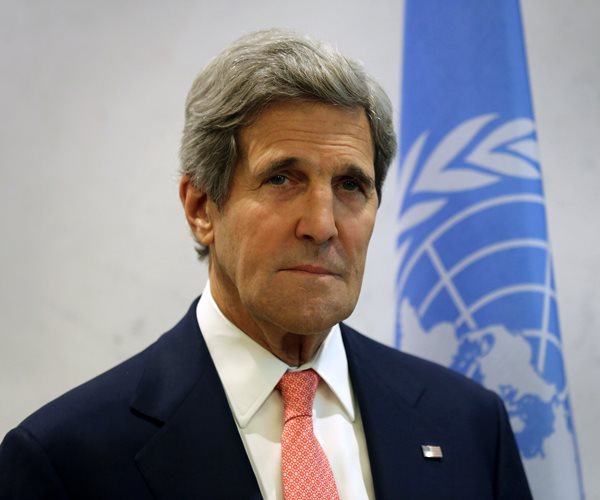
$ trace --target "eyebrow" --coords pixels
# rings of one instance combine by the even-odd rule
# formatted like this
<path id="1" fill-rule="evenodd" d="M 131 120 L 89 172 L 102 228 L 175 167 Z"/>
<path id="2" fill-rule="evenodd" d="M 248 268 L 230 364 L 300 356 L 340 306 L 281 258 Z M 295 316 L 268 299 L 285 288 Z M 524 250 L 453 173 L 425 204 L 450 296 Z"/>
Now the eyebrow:
<path id="1" fill-rule="evenodd" d="M 345 164 L 340 169 L 340 174 L 335 177 L 342 177 L 346 176 L 356 178 L 360 183 L 364 185 L 366 189 L 370 190 L 375 188 L 375 180 L 369 175 L 365 173 L 364 169 L 354 164 Z M 272 162 L 263 172 L 259 173 L 262 178 L 269 178 L 297 164 L 300 160 L 295 157 L 288 157 Z"/>
<path id="2" fill-rule="evenodd" d="M 273 176 L 284 170 L 293 166 L 294 164 L 298 163 L 298 159 L 294 157 L 288 157 L 272 162 L 262 173 L 261 171 L 260 176 L 264 178 L 268 178 Z"/>

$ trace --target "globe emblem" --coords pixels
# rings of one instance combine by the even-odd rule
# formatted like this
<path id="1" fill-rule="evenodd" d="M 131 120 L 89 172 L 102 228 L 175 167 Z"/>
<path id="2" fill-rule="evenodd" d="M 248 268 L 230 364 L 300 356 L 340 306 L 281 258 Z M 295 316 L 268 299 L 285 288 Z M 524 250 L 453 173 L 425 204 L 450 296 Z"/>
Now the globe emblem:
<path id="1" fill-rule="evenodd" d="M 398 248 L 400 259 L 397 276 L 396 341 L 401 349 L 442 364 L 466 375 L 499 394 L 504 401 L 530 479 L 547 473 L 544 462 L 548 456 L 559 455 L 566 467 L 575 467 L 577 460 L 572 422 L 563 370 L 556 297 L 536 150 L 533 122 L 527 118 L 504 121 L 491 114 L 473 118 L 459 125 L 425 153 L 428 134 L 422 134 L 409 149 L 401 170 L 401 213 L 399 221 Z M 564 485 L 566 495 L 575 485 Z"/>

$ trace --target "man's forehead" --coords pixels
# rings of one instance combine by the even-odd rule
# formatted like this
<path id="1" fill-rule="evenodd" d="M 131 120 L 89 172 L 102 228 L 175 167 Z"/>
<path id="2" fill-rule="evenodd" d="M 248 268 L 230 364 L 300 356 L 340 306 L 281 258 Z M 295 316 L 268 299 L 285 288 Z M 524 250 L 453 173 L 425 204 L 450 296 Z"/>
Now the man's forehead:
<path id="1" fill-rule="evenodd" d="M 368 155 L 370 163 L 374 158 L 374 143 L 370 123 L 363 107 L 349 108 L 314 101 L 285 101 L 272 104 L 261 111 L 251 123 L 240 129 L 238 136 L 239 156 L 247 156 L 249 148 L 261 147 L 282 148 L 300 144 L 304 141 L 308 146 L 334 146 L 345 147 L 347 154 Z"/>

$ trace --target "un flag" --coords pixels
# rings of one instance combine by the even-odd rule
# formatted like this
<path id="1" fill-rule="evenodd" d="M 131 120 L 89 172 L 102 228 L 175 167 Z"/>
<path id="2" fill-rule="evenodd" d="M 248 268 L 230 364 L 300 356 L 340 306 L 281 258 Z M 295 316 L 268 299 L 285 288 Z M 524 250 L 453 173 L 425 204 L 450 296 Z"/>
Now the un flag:
<path id="1" fill-rule="evenodd" d="M 396 339 L 399 348 L 447 365 L 497 392 L 504 400 L 519 445 L 534 497 L 546 499 L 583 498 L 576 443 L 564 371 L 551 252 L 548 242 L 543 192 L 534 119 L 531 104 L 519 7 L 517 0 L 406 0 L 401 135 L 401 155 L 397 247 L 400 257 L 396 285 L 397 294 Z"/>

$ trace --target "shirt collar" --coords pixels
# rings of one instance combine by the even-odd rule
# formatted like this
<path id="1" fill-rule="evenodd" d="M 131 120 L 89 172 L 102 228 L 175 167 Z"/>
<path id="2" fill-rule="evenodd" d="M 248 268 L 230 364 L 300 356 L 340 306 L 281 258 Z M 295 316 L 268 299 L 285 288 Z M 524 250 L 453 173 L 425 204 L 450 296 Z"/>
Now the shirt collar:
<path id="1" fill-rule="evenodd" d="M 210 283 L 208 282 L 198 303 L 196 311 L 198 323 L 226 393 L 231 408 L 239 427 L 244 428 L 269 396 L 286 370 L 303 370 L 311 368 L 315 370 L 336 396 L 341 406 L 352 422 L 355 418 L 346 355 L 338 324 L 333 327 L 313 359 L 300 367 L 290 367 L 250 338 L 225 317 L 215 302 L 210 290 Z"/>

